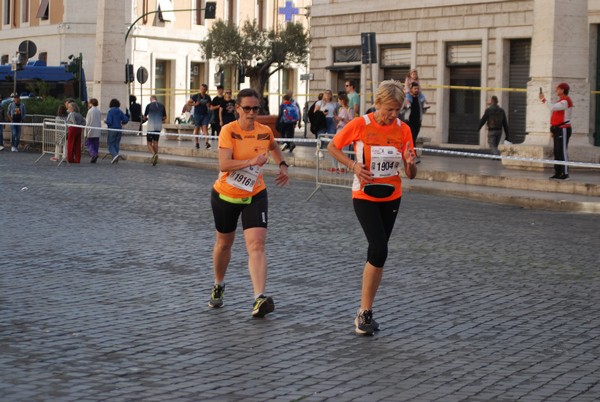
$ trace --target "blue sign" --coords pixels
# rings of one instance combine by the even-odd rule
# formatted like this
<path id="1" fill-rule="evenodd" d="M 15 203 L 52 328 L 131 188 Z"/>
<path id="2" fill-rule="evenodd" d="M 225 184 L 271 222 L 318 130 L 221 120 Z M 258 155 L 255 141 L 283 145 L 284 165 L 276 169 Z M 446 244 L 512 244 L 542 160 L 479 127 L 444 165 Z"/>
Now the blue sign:
<path id="1" fill-rule="evenodd" d="M 285 3 L 285 7 L 279 7 L 279 14 L 285 15 L 285 21 L 289 23 L 292 19 L 293 15 L 298 15 L 299 13 L 299 8 L 293 7 L 293 2 L 291 1 L 286 1 Z"/>

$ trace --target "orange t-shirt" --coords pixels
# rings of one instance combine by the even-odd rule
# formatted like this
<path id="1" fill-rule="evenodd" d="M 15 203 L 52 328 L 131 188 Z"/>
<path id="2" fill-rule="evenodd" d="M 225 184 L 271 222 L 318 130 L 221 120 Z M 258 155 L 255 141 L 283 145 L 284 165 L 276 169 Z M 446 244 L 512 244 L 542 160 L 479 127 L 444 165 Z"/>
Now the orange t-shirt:
<path id="1" fill-rule="evenodd" d="M 338 150 L 353 143 L 357 162 L 365 165 L 367 170 L 372 172 L 378 169 L 383 172 L 387 169 L 387 173 L 381 175 L 390 174 L 386 177 L 378 177 L 373 179 L 373 183 L 379 183 L 390 184 L 394 186 L 394 192 L 387 198 L 376 198 L 368 195 L 363 192 L 364 183 L 360 182 L 355 174 L 352 188 L 352 197 L 355 198 L 378 202 L 390 201 L 402 196 L 401 179 L 394 167 L 393 174 L 389 172 L 393 163 L 385 159 L 375 159 L 382 151 L 389 152 L 390 147 L 394 147 L 402 156 L 407 148 L 414 149 L 410 127 L 398 119 L 391 125 L 382 126 L 376 123 L 372 113 L 352 120 L 333 138 L 334 145 Z M 398 168 L 402 167 L 402 160 L 399 164 Z M 398 157 L 396 154 L 396 162 Z"/>
<path id="2" fill-rule="evenodd" d="M 246 131 L 242 130 L 237 121 L 235 121 L 222 127 L 218 141 L 218 148 L 232 149 L 232 156 L 234 160 L 246 160 L 251 159 L 260 154 L 266 154 L 271 146 L 274 142 L 274 136 L 271 129 L 268 126 L 255 122 L 253 131 Z M 262 175 L 263 174 L 259 174 L 254 187 L 249 191 L 237 187 L 227 182 L 228 177 L 236 172 L 220 172 L 218 177 L 214 185 L 214 189 L 219 193 L 232 198 L 243 198 L 255 195 L 266 188 Z"/>

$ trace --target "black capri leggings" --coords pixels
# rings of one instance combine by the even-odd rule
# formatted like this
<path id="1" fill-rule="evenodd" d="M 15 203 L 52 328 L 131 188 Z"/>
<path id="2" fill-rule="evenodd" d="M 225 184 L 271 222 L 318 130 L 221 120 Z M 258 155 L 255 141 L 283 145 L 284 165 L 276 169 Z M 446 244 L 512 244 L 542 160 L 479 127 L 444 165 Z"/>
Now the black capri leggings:
<path id="1" fill-rule="evenodd" d="M 367 262 L 378 268 L 383 268 L 387 258 L 388 252 L 388 242 L 393 229 L 401 201 L 401 198 L 385 202 L 375 202 L 359 199 L 353 199 L 354 210 L 366 236 L 368 241 L 368 249 Z"/>

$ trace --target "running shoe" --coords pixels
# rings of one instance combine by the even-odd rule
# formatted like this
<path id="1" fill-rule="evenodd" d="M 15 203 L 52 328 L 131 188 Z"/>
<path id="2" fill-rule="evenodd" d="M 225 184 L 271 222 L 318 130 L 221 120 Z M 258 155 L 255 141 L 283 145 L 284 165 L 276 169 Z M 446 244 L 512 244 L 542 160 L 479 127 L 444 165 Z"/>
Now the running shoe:
<path id="1" fill-rule="evenodd" d="M 223 306 L 224 305 L 223 300 L 223 298 L 225 286 L 221 286 L 217 284 L 215 284 L 212 291 L 210 301 L 209 299 L 208 306 L 214 308 L 219 308 Z"/>
<path id="2" fill-rule="evenodd" d="M 205 145 L 205 147 L 207 150 L 211 148 L 211 144 L 208 142 L 206 142 Z"/>
<path id="3" fill-rule="evenodd" d="M 199 149 L 200 148 L 199 143 L 196 143 L 195 146 L 196 149 Z"/>
<path id="4" fill-rule="evenodd" d="M 118 163 L 120 156 L 121 155 L 117 155 L 112 159 L 111 164 L 113 164 Z"/>
<path id="5" fill-rule="evenodd" d="M 273 299 L 271 297 L 263 296 L 259 296 L 255 301 L 253 306 L 252 315 L 254 317 L 261 318 L 270 313 L 274 311 L 275 307 Z"/>
<path id="6" fill-rule="evenodd" d="M 153 155 L 151 161 L 153 166 L 157 166 L 156 165 L 158 161 L 158 155 L 157 153 Z"/>
<path id="7" fill-rule="evenodd" d="M 373 317 L 371 320 L 371 325 L 374 331 L 376 332 L 380 330 L 379 325 L 379 324 Z"/>
<path id="8" fill-rule="evenodd" d="M 93 156 L 90 161 L 91 164 L 92 162 L 92 164 L 97 162 L 98 156 L 96 155 L 97 156 Z"/>
<path id="9" fill-rule="evenodd" d="M 373 326 L 372 317 L 372 310 L 364 310 L 361 312 L 359 308 L 355 320 L 355 332 L 360 335 L 373 335 L 375 330 Z"/>

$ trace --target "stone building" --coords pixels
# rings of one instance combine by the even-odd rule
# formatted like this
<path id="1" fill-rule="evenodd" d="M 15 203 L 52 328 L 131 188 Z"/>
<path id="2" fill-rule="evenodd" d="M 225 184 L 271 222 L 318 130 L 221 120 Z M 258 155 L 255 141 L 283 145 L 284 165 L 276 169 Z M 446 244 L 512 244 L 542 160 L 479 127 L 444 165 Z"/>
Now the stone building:
<path id="1" fill-rule="evenodd" d="M 220 66 L 213 60 L 206 60 L 199 47 L 199 41 L 205 38 L 213 20 L 204 18 L 205 0 L 0 0 L 0 48 L 1 64 L 9 64 L 23 39 L 34 41 L 38 50 L 33 59 L 42 59 L 51 67 L 68 61 L 69 55 L 82 55 L 87 82 L 88 96 L 98 98 L 102 109 L 105 113 L 111 98 L 120 99 L 124 108 L 130 92 L 146 103 L 150 94 L 156 93 L 165 104 L 170 122 L 176 117 L 190 94 L 197 92 L 201 83 L 208 83 L 210 92 L 214 92 L 218 83 L 234 89 L 247 86 L 249 82 L 239 85 L 234 66 Z M 216 17 L 240 25 L 247 19 L 255 19 L 265 30 L 283 24 L 285 17 L 279 10 L 286 2 L 275 0 L 216 0 Z M 303 90 L 304 84 L 299 78 L 305 71 L 304 65 L 274 73 L 269 83 L 271 109 L 277 110 L 280 94 L 287 89 Z M 142 85 L 136 81 L 125 85 L 126 63 L 132 64 L 134 76 L 142 66 L 147 72 L 148 80 Z M 305 0 L 296 0 L 293 20 L 305 23 Z"/>
<path id="2" fill-rule="evenodd" d="M 549 157 L 551 150 L 549 131 L 549 110 L 538 102 L 539 87 L 543 88 L 546 96 L 556 100 L 554 89 L 558 83 L 565 81 L 572 85 L 570 94 L 575 104 L 570 153 L 573 160 L 600 162 L 600 107 L 592 88 L 599 89 L 598 75 L 600 7 L 599 0 L 423 0 L 419 1 L 381 0 L 366 3 L 358 0 L 313 0 L 311 11 L 311 71 L 315 76 L 311 91 L 315 93 L 328 88 L 335 92 L 343 90 L 344 80 L 353 79 L 360 83 L 363 112 L 370 104 L 372 89 L 383 79 L 403 80 L 410 68 L 417 68 L 425 95 L 432 107 L 425 115 L 420 136 L 429 137 L 433 146 L 478 150 L 487 148 L 486 130 L 477 130 L 479 120 L 490 97 L 496 95 L 507 112 L 512 138 L 517 145 L 504 150 L 511 154 L 538 157 Z M 375 32 L 376 61 L 370 64 L 362 64 L 361 35 Z"/>

